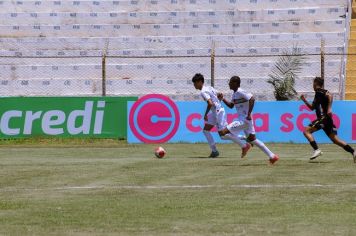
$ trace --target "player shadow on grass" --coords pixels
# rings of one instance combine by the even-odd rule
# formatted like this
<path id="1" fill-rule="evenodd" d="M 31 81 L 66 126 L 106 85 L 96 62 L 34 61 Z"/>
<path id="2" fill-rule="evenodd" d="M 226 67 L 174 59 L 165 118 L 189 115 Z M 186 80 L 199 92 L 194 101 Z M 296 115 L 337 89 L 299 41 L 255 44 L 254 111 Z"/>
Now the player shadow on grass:
<path id="1" fill-rule="evenodd" d="M 323 161 L 313 160 L 309 160 L 308 163 L 315 164 L 328 164 L 332 162 L 330 161 Z"/>
<path id="2" fill-rule="evenodd" d="M 246 160 L 237 159 L 235 160 L 231 160 L 234 162 L 231 164 L 219 164 L 216 166 L 240 166 L 244 167 L 259 166 L 265 166 L 266 164 L 266 163 L 262 161 L 263 162 L 249 163 L 241 163 L 241 162 Z M 226 159 L 230 157 L 219 156 L 218 158 L 213 158 L 205 156 L 191 156 L 186 158 L 199 159 L 209 159 L 213 160 Z"/>
<path id="3" fill-rule="evenodd" d="M 206 156 L 190 156 L 186 158 L 201 159 L 212 159 L 210 160 L 219 159 L 223 159 L 226 157 L 222 156 L 217 157 L 219 158 L 214 158 Z"/>
<path id="4" fill-rule="evenodd" d="M 238 166 L 244 167 L 259 166 L 265 166 L 269 164 L 266 162 L 267 163 L 263 162 L 259 162 L 257 163 L 249 163 L 239 164 Z"/>

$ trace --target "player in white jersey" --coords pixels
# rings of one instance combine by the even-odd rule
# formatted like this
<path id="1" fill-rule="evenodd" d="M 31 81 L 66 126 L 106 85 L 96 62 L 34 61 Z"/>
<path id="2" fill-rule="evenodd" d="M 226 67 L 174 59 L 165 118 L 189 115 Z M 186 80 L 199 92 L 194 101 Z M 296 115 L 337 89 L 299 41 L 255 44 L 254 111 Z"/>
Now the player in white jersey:
<path id="1" fill-rule="evenodd" d="M 236 121 L 234 121 L 225 128 L 220 131 L 220 135 L 225 135 L 231 133 L 237 136 L 240 132 L 244 131 L 246 137 L 246 141 L 250 142 L 260 148 L 269 158 L 270 163 L 273 164 L 280 158 L 275 154 L 270 151 L 263 142 L 257 139 L 252 118 L 252 112 L 254 105 L 255 100 L 252 94 L 247 92 L 240 88 L 240 78 L 237 76 L 232 76 L 229 82 L 230 89 L 234 91 L 231 101 L 226 100 L 220 92 L 218 96 L 229 108 L 235 107 L 237 111 L 238 117 Z M 244 155 L 241 156 L 243 159 Z"/>
<path id="2" fill-rule="evenodd" d="M 199 74 L 195 74 L 192 80 L 195 88 L 201 91 L 200 95 L 201 95 L 203 99 L 207 102 L 207 106 L 206 110 L 204 114 L 205 126 L 204 124 L 203 132 L 208 142 L 211 149 L 211 153 L 209 157 L 213 157 L 214 158 L 219 156 L 219 153 L 216 147 L 215 141 L 214 141 L 213 137 L 210 132 L 212 128 L 216 125 L 218 130 L 219 131 L 223 130 L 227 125 L 225 110 L 217 96 L 218 93 L 213 87 L 204 85 L 204 79 L 203 75 Z M 238 138 L 233 135 L 235 134 L 229 134 L 222 136 L 219 134 L 222 139 L 231 140 L 236 143 L 245 148 L 246 152 L 249 148 L 249 144 L 245 144 Z"/>

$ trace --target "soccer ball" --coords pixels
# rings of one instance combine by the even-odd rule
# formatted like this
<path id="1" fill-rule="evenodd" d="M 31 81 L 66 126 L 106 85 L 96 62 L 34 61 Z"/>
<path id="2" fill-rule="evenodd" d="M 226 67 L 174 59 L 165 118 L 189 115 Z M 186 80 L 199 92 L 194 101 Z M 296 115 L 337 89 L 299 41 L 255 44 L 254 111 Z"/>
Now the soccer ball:
<path id="1" fill-rule="evenodd" d="M 165 156 L 166 152 L 164 148 L 162 147 L 157 147 L 155 150 L 155 156 L 158 158 L 163 158 Z"/>

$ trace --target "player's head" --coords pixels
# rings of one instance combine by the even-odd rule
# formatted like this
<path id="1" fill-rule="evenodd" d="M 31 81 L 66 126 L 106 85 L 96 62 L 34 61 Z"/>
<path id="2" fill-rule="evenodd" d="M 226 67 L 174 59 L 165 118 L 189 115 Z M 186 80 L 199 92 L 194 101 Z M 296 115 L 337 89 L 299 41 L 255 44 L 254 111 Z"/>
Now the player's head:
<path id="1" fill-rule="evenodd" d="M 239 76 L 232 76 L 230 79 L 229 84 L 229 88 L 234 91 L 237 91 L 240 86 L 241 81 Z"/>
<path id="2" fill-rule="evenodd" d="M 315 77 L 313 81 L 313 89 L 315 90 L 319 88 L 323 88 L 324 84 L 324 80 L 320 77 Z"/>
<path id="3" fill-rule="evenodd" d="M 202 74 L 198 73 L 193 76 L 192 81 L 194 85 L 195 89 L 201 90 L 204 84 L 204 76 Z"/>

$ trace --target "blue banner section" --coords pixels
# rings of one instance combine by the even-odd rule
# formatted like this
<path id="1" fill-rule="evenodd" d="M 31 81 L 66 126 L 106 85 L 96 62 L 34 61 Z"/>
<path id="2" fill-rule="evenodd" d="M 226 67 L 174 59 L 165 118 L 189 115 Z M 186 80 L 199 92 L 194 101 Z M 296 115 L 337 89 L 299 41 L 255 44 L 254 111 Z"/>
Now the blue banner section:
<path id="1" fill-rule="evenodd" d="M 206 102 L 201 101 L 191 102 L 174 102 L 168 105 L 163 101 L 157 104 L 155 99 L 151 105 L 145 101 L 145 106 L 137 106 L 141 110 L 132 110 L 134 102 L 128 102 L 128 111 L 135 114 L 135 119 L 129 120 L 127 137 L 129 143 L 158 143 L 156 137 L 160 137 L 159 142 L 189 142 L 193 143 L 198 142 L 207 142 L 202 132 L 204 124 L 203 115 L 206 108 Z M 302 102 L 296 101 L 288 102 L 256 102 L 253 114 L 257 136 L 261 140 L 265 142 L 292 143 L 308 143 L 303 134 L 304 127 L 311 123 L 316 117 L 314 111 L 310 111 Z M 334 122 L 338 129 L 338 136 L 348 143 L 356 143 L 356 101 L 334 101 L 333 106 Z M 318 143 L 330 143 L 330 141 L 323 131 L 321 130 L 313 134 Z M 236 117 L 236 110 L 225 107 L 228 123 L 231 123 Z M 221 143 L 229 142 L 220 139 L 215 128 L 213 134 L 215 141 Z M 145 133 L 145 138 L 138 137 L 137 133 Z M 148 106 L 156 107 L 161 105 L 160 109 L 152 109 Z M 133 129 L 140 130 L 140 132 L 132 132 Z M 167 138 L 161 138 L 163 134 L 166 134 Z M 178 110 L 178 114 L 173 112 L 174 109 Z M 172 127 L 178 127 L 174 130 Z"/>

